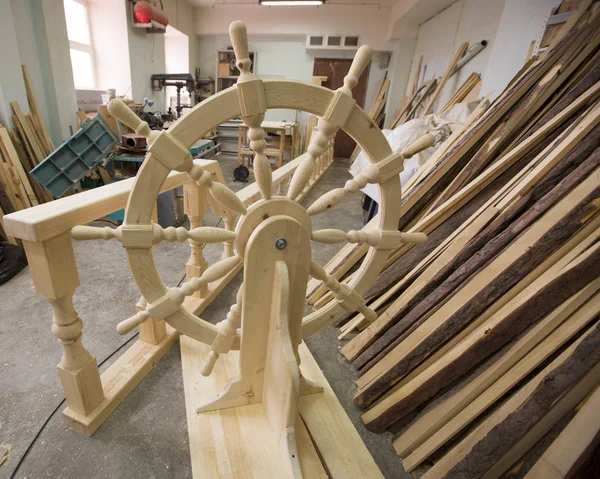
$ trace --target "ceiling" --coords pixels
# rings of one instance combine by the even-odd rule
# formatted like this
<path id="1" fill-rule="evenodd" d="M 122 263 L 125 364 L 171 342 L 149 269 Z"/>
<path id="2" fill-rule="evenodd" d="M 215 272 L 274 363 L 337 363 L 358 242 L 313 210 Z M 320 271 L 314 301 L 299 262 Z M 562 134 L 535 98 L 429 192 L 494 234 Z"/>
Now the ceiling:
<path id="1" fill-rule="evenodd" d="M 192 5 L 196 7 L 211 7 L 216 4 L 255 4 L 259 7 L 258 0 L 186 0 Z M 392 6 L 399 0 L 328 0 L 327 4 L 331 5 L 338 4 L 346 5 L 350 4 L 361 5 L 369 4 L 371 5 Z"/>

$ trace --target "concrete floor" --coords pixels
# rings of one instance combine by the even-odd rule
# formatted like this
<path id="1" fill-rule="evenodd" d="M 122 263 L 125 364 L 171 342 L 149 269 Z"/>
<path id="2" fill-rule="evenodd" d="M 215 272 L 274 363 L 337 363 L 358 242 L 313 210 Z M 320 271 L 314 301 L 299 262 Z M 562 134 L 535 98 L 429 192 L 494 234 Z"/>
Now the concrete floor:
<path id="1" fill-rule="evenodd" d="M 23 461 L 14 477 L 25 478 L 114 478 L 118 477 L 143 478 L 191 477 L 191 471 L 179 348 L 176 344 L 90 439 L 76 433 L 64 426 L 61 416 L 62 406 L 53 414 Z M 0 366 L 0 445 L 8 445 L 11 450 L 8 461 L 0 468 L 0 478 L 11 477 L 29 445 L 53 410 L 57 408 L 63 397 L 55 367 L 61 355 L 61 347 L 50 331 L 52 313 L 49 305 L 35 293 L 30 274 L 28 268 L 0 288 Z M 75 252 L 82 284 L 74 296 L 75 307 L 84 323 L 83 343 L 105 369 L 120 353 L 112 353 L 133 338 L 133 334 L 123 337 L 116 333 L 115 326 L 122 319 L 134 313 L 134 306 L 139 294 L 134 283 L 122 248 L 115 242 L 75 242 Z M 353 403 L 355 373 L 338 352 L 342 344 L 337 338 L 338 328 L 330 327 L 307 338 L 307 344 L 386 478 L 410 477 L 403 469 L 387 435 L 375 435 L 366 430 Z M 155 259 L 165 285 L 178 285 L 183 278 L 189 249 L 187 244 L 163 243 L 156 250 Z M 360 195 L 353 195 L 333 210 L 314 218 L 313 228 L 360 229 L 362 222 Z M 325 192 L 342 185 L 350 176 L 347 170 L 347 160 L 337 160 L 305 200 L 307 206 Z M 241 278 L 241 273 L 202 314 L 203 318 L 215 323 L 224 318 L 233 301 Z M 313 258 L 323 264 L 336 252 L 339 246 L 314 244 Z M 223 158 L 221 167 L 230 187 L 237 190 L 247 185 L 231 181 L 234 162 Z M 214 245 L 205 249 L 205 256 L 211 265 L 222 252 Z M 220 219 L 209 213 L 205 219 L 205 225 L 215 226 Z"/>

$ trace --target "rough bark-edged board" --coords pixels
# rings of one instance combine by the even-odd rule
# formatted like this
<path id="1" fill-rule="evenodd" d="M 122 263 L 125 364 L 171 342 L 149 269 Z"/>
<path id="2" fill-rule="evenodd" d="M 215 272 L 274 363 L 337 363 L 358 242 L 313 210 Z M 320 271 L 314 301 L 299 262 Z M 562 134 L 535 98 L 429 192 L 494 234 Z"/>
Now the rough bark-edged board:
<path id="1" fill-rule="evenodd" d="M 600 280 L 596 280 L 567 300 L 537 324 L 533 326 L 507 351 L 495 362 L 462 388 L 421 416 L 394 441 L 394 447 L 399 456 L 406 457 L 437 433 L 446 424 L 457 415 L 464 411 L 470 402 L 474 400 L 512 367 L 516 364 L 535 347 L 549 334 L 559 326 L 585 303 L 600 287 Z"/>
<path id="2" fill-rule="evenodd" d="M 575 234 L 598 210 L 600 206 L 595 200 L 600 196 L 600 186 L 590 192 L 589 187 L 593 184 L 600 184 L 600 170 L 596 170 L 553 208 L 540 219 L 540 226 L 529 229 L 490 262 L 478 273 L 472 276 L 462 289 L 441 306 L 437 306 L 415 323 L 392 344 L 396 347 L 363 376 L 368 382 L 357 396 L 357 403 L 367 405 L 371 403 L 396 380 L 409 372 L 425 358 L 511 289 L 512 296 L 518 292 L 514 286 L 534 268 L 543 263 L 546 258 L 571 236 Z M 505 295 L 503 301 L 508 299 Z"/>
<path id="3" fill-rule="evenodd" d="M 404 460 L 403 465 L 407 471 L 411 471 L 447 442 L 458 434 L 473 421 L 482 414 L 511 389 L 515 386 L 552 354 L 568 341 L 591 321 L 598 313 L 600 306 L 600 295 L 597 294 L 571 316 L 563 313 L 559 315 L 564 322 L 523 357 L 515 363 L 513 358 L 514 366 L 503 375 L 490 383 L 488 388 L 471 402 L 467 402 L 461 410 Z M 597 290 L 599 281 L 596 281 L 593 289 Z M 565 308 L 567 312 L 574 308 Z M 547 317 L 554 317 L 552 312 Z M 565 311 L 559 306 L 558 310 Z"/>
<path id="4" fill-rule="evenodd" d="M 400 318 L 401 324 L 390 329 L 372 348 L 370 353 L 363 356 L 357 363 L 356 367 L 362 367 L 392 344 L 398 344 L 407 327 L 414 328 L 416 318 L 421 317 L 455 291 L 473 274 L 480 268 L 484 266 L 521 233 L 531 225 L 570 191 L 593 172 L 600 164 L 600 149 L 593 151 L 600 143 L 600 127 L 596 127 L 559 165 L 556 169 L 564 174 L 566 166 L 576 164 L 587 158 L 583 163 L 557 186 L 535 203 L 521 216 L 521 212 L 535 196 L 531 195 L 526 201 L 518 202 L 487 228 L 473 241 L 447 266 L 433 279 L 428 288 L 425 289 L 390 320 L 391 325 Z M 552 176 L 538 185 L 541 190 L 552 187 L 560 177 Z"/>
<path id="5" fill-rule="evenodd" d="M 529 479 L 560 479 L 566 477 L 575 472 L 582 458 L 586 456 L 597 443 L 600 438 L 600 413 L 600 387 L 599 386 L 585 402 L 583 406 L 558 437 L 529 471 L 525 477 Z"/>
<path id="6" fill-rule="evenodd" d="M 547 274 L 542 276 L 505 307 L 506 311 L 501 310 L 451 352 L 452 359 L 445 358 L 433 367 L 434 372 L 424 374 L 424 378 L 418 385 L 410 384 L 410 391 L 399 391 L 380 403 L 362 417 L 372 430 L 382 430 L 385 426 L 413 409 L 458 377 L 468 371 L 476 364 L 492 354 L 531 324 L 548 314 L 561 303 L 597 278 L 596 270 L 600 267 L 600 247 L 596 244 L 567 265 L 563 266 L 564 261 L 559 261 Z"/>
<path id="7" fill-rule="evenodd" d="M 425 478 L 436 478 L 481 477 L 498 461 L 523 437 L 537 425 L 552 408 L 554 402 L 564 394 L 573 391 L 578 393 L 572 408 L 595 387 L 600 377 L 600 323 L 596 323 L 576 342 L 513 396 L 469 436 L 425 474 Z M 522 448 L 520 453 L 524 454 L 529 448 Z"/>

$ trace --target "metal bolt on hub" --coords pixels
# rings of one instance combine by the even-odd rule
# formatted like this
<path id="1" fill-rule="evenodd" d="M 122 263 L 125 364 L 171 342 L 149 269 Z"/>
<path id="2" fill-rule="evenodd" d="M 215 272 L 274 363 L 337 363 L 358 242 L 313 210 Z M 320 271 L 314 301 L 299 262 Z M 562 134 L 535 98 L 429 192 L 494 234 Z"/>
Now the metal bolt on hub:
<path id="1" fill-rule="evenodd" d="M 285 239 L 281 238 L 279 239 L 277 239 L 275 245 L 277 249 L 281 250 L 285 249 L 287 245 L 287 241 Z"/>

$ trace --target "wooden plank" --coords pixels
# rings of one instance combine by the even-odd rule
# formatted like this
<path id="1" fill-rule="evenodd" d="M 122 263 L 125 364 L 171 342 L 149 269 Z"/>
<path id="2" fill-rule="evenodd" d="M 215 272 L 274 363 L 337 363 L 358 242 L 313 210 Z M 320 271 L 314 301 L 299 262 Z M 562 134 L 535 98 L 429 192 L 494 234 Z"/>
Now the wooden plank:
<path id="1" fill-rule="evenodd" d="M 575 472 L 582 459 L 594 448 L 600 437 L 600 399 L 600 387 L 597 387 L 590 397 L 585 402 L 579 411 L 557 438 L 528 472 L 525 479 L 559 479 L 568 477 Z"/>
<path id="2" fill-rule="evenodd" d="M 466 477 L 497 477 L 527 451 L 536 440 L 570 409 L 576 406 L 591 391 L 595 388 L 600 380 L 600 348 L 598 344 L 600 336 L 600 324 L 596 323 L 580 338 L 540 373 L 523 387 L 457 446 L 422 477 L 427 479 L 440 478 L 462 473 Z M 491 474 L 492 465 L 496 468 L 496 474 Z"/>
<path id="3" fill-rule="evenodd" d="M 235 376 L 239 368 L 239 352 L 231 351 L 218 362 L 212 376 L 205 378 L 199 372 L 210 347 L 181 336 L 182 362 L 192 465 L 194 477 L 246 477 L 250 478 L 287 477 L 279 454 L 273 454 L 279 447 L 274 441 L 261 404 L 197 414 L 196 409 L 204 398 L 208 398 L 226 385 L 228 377 Z M 301 369 L 308 379 L 319 381 L 325 392 L 300 397 L 300 415 L 303 420 L 296 423 L 297 437 L 305 439 L 298 441 L 299 456 L 304 477 L 325 477 L 321 460 L 325 463 L 330 476 L 334 478 L 359 477 L 383 477 L 359 436 L 305 345 L 300 345 Z"/>
<path id="4" fill-rule="evenodd" d="M 362 417 L 371 429 L 377 430 L 411 410 L 425 399 L 429 398 L 447 384 L 487 357 L 528 326 L 548 314 L 565 300 L 595 279 L 588 269 L 600 261 L 600 245 L 594 245 L 573 259 L 574 251 L 568 254 L 549 268 L 546 274 L 540 276 L 511 301 L 499 310 L 468 337 L 427 371 L 400 390 L 379 403 Z M 597 233 L 590 240 L 586 240 L 578 247 L 582 249 L 597 237 Z"/>
<path id="5" fill-rule="evenodd" d="M 20 127 L 23 131 L 28 142 L 34 154 L 33 158 L 36 162 L 36 166 L 45 159 L 45 155 L 37 142 L 35 133 L 33 132 L 22 111 L 17 101 L 12 101 L 10 103 L 16 117 L 18 118 Z"/>
<path id="6" fill-rule="evenodd" d="M 445 86 L 449 78 L 456 67 L 457 63 L 462 57 L 466 51 L 468 47 L 468 42 L 463 42 L 459 47 L 455 55 L 452 59 L 444 75 L 438 85 L 432 97 L 422 113 L 421 118 L 432 112 L 435 103 L 439 97 Z"/>
<path id="7" fill-rule="evenodd" d="M 509 221 L 510 225 L 505 225 L 502 216 L 483 232 L 465 251 L 460 253 L 419 295 L 409 303 L 389 309 L 384 327 L 375 336 L 382 336 L 378 343 L 356 363 L 357 367 L 363 367 L 392 343 L 397 345 L 406 330 L 417 320 L 458 289 L 464 280 L 474 274 L 520 234 L 560 200 L 563 196 L 591 174 L 600 164 L 600 150 L 594 151 L 600 143 L 600 129 L 585 136 L 585 141 L 580 142 L 564 161 L 569 166 L 581 158 L 586 159 L 556 187 L 559 177 L 551 177 L 544 186 L 551 191 L 536 202 L 535 208 L 531 208 L 514 222 Z M 504 215 L 509 219 L 519 216 L 522 209 L 528 205 L 517 202 L 514 208 L 509 208 Z M 495 214 L 502 210 L 494 208 L 490 211 Z M 395 325 L 401 317 L 402 324 Z"/>
<path id="8" fill-rule="evenodd" d="M 456 333 L 501 297 L 505 302 L 509 299 L 506 295 L 510 289 L 513 295 L 517 293 L 514 287 L 523 276 L 539 265 L 555 250 L 581 227 L 600 207 L 590 203 L 600 191 L 600 176 L 600 169 L 596 169 L 586 180 L 582 182 L 539 219 L 537 228 L 529 228 L 493 259 L 481 253 L 481 258 L 489 258 L 486 267 L 470 277 L 458 291 L 444 303 L 443 299 L 452 291 L 446 289 L 454 282 L 447 280 L 439 295 L 434 293 L 410 312 L 407 321 L 410 327 L 384 351 L 385 357 L 378 361 L 357 383 L 362 389 L 356 398 L 359 404 L 368 405 L 400 377 L 404 376 L 428 355 L 440 342 Z M 400 329 L 405 325 L 397 325 L 385 334 L 395 336 L 395 329 Z M 458 271 L 452 276 L 460 281 L 462 272 Z M 495 252 L 493 243 L 487 247 Z M 475 257 L 471 262 L 476 262 L 480 258 Z M 522 221 L 528 225 L 527 217 Z M 441 295 L 442 301 L 437 300 Z"/>
<path id="9" fill-rule="evenodd" d="M 544 361 L 596 317 L 600 307 L 600 295 L 596 294 L 579 309 L 574 312 L 574 306 L 580 302 L 581 298 L 589 294 L 589 290 L 597 291 L 600 281 L 597 280 L 584 289 L 585 293 L 578 298 L 577 294 L 572 297 L 574 301 L 564 303 L 556 310 L 534 327 L 537 334 L 531 334 L 526 335 L 529 341 L 539 341 L 539 333 L 544 334 L 546 328 L 552 328 L 558 320 L 563 322 L 529 352 L 523 356 L 523 351 L 519 349 L 515 358 L 514 347 L 506 354 L 510 356 L 510 364 L 514 365 L 502 375 L 491 381 L 486 381 L 488 387 L 479 386 L 483 392 L 470 403 L 466 401 L 462 408 L 430 437 L 403 461 L 403 465 L 408 472 L 413 470 L 432 454 L 458 434 L 473 421 L 482 414 Z M 518 345 L 522 345 L 526 341 L 520 340 Z M 497 372 L 496 364 L 491 367 Z M 500 362 L 504 362 L 502 357 Z"/>
<path id="10" fill-rule="evenodd" d="M 24 170 L 20 160 L 6 129 L 0 127 L 0 142 L 2 145 L 2 153 L 5 158 L 12 163 L 13 167 L 15 168 L 29 200 L 30 205 L 34 206 L 39 204 L 26 172 Z"/>
<path id="11" fill-rule="evenodd" d="M 599 280 L 595 280 L 586 287 L 572 296 L 537 324 L 533 326 L 505 353 L 496 362 L 451 396 L 422 415 L 394 441 L 394 447 L 399 456 L 406 457 L 431 437 L 454 417 L 466 408 L 468 404 L 474 400 L 512 367 L 516 364 L 549 334 L 562 324 L 596 292 L 600 286 Z"/>
<path id="12" fill-rule="evenodd" d="M 22 64 L 22 72 L 31 115 L 37 129 L 38 128 L 43 138 L 44 145 L 47 155 L 54 151 L 54 146 L 50 138 L 44 125 L 40 108 L 32 86 L 28 70 L 26 66 Z"/>

